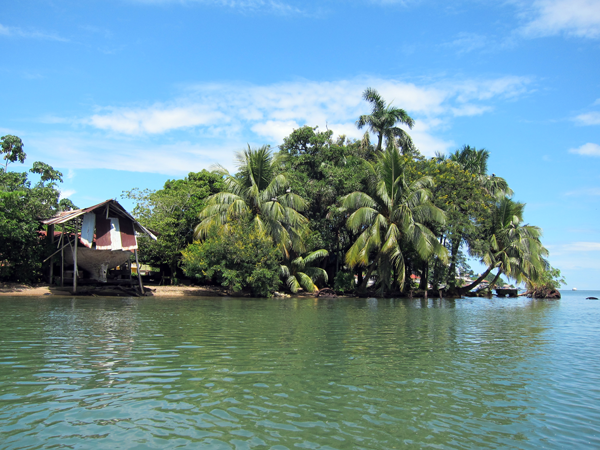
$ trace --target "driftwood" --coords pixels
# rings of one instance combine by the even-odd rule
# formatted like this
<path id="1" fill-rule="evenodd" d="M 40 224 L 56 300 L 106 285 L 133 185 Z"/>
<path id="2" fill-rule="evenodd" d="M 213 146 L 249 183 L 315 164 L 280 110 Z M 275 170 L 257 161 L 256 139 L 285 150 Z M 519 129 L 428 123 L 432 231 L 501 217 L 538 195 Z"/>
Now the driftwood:
<path id="1" fill-rule="evenodd" d="M 337 295 L 333 289 L 327 288 L 323 288 L 318 292 L 317 297 L 330 298 L 337 298 Z"/>

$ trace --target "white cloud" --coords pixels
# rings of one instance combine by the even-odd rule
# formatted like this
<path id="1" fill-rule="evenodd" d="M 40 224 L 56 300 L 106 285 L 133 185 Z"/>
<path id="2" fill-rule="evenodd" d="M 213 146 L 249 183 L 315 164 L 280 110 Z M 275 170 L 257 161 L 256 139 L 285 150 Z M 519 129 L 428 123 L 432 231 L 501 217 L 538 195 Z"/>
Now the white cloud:
<path id="1" fill-rule="evenodd" d="M 579 115 L 575 117 L 575 121 L 579 123 L 581 125 L 600 125 L 600 112 L 589 112 L 591 113 L 587 113 Z"/>
<path id="2" fill-rule="evenodd" d="M 532 3 L 526 2 L 519 3 L 528 22 L 521 31 L 527 36 L 548 36 L 563 33 L 573 36 L 588 38 L 600 38 L 600 0 L 536 0 Z"/>
<path id="3" fill-rule="evenodd" d="M 294 121 L 276 121 L 270 120 L 263 123 L 258 123 L 251 128 L 257 135 L 269 138 L 271 141 L 282 142 L 284 137 L 288 136 L 293 130 L 301 127 Z"/>
<path id="4" fill-rule="evenodd" d="M 223 7 L 243 12 L 267 12 L 282 15 L 291 15 L 304 14 L 304 10 L 289 3 L 276 0 L 130 0 L 135 3 L 150 4 L 179 4 L 186 5 L 195 4 L 199 5 Z"/>
<path id="5" fill-rule="evenodd" d="M 97 128 L 128 134 L 141 134 L 145 133 L 152 134 L 163 133 L 174 129 L 215 124 L 224 118 L 221 113 L 211 110 L 208 106 L 198 105 L 190 107 L 162 107 L 157 105 L 144 109 L 115 108 L 108 114 L 101 115 L 97 114 L 90 117 L 88 123 Z"/>
<path id="6" fill-rule="evenodd" d="M 18 27 L 14 27 L 6 26 L 0 24 L 0 36 L 27 38 L 58 41 L 63 42 L 68 42 L 68 39 L 63 38 L 55 34 L 51 33 L 47 33 L 42 31 L 36 30 L 24 30 Z"/>
<path id="7" fill-rule="evenodd" d="M 493 109 L 489 106 L 481 106 L 469 104 L 465 104 L 458 108 L 452 108 L 453 115 L 458 117 L 463 116 L 469 116 L 480 115 Z"/>
<path id="8" fill-rule="evenodd" d="M 325 127 L 327 123 L 353 124 L 360 115 L 369 112 L 369 105 L 362 101 L 362 93 L 367 86 L 374 86 L 391 105 L 401 107 L 418 120 L 434 118 L 482 114 L 490 110 L 490 105 L 483 103 L 495 98 L 510 98 L 525 92 L 531 80 L 523 77 L 504 77 L 490 80 L 472 80 L 423 85 L 393 80 L 369 78 L 331 82 L 301 81 L 262 86 L 239 83 L 225 84 L 205 84 L 191 86 L 185 96 L 166 106 L 158 104 L 145 108 L 106 108 L 109 112 L 96 114 L 83 121 L 97 128 L 133 135 L 144 134 L 158 134 L 185 127 L 203 127 L 212 126 L 215 133 L 229 133 L 249 128 L 261 136 L 277 137 L 281 133 L 269 130 L 292 124 L 300 126 L 306 124 Z"/>
<path id="9" fill-rule="evenodd" d="M 487 48 L 489 44 L 487 37 L 476 33 L 462 32 L 457 35 L 455 39 L 442 45 L 445 47 L 452 48 L 456 49 L 458 54 L 468 53 L 472 51 Z"/>
<path id="10" fill-rule="evenodd" d="M 106 169 L 180 176 L 191 172 L 209 168 L 213 165 L 219 163 L 228 168 L 232 168 L 232 155 L 244 146 L 245 142 L 235 142 L 223 141 L 218 144 L 210 143 L 198 144 L 183 140 L 167 143 L 133 139 L 128 140 L 78 133 L 63 133 L 51 135 L 29 135 L 28 140 L 28 156 L 33 160 L 42 160 L 60 170 L 67 170 L 69 174 L 78 169 Z"/>
<path id="11" fill-rule="evenodd" d="M 568 253 L 593 252 L 600 251 L 600 242 L 584 242 L 575 242 L 553 246 L 547 246 L 552 250 L 556 251 L 556 252 L 561 254 Z"/>
<path id="12" fill-rule="evenodd" d="M 600 196 L 600 188 L 583 188 L 585 189 L 580 189 L 572 191 L 567 192 L 563 195 L 570 196 Z"/>
<path id="13" fill-rule="evenodd" d="M 359 116 L 370 112 L 370 106 L 362 100 L 362 93 L 367 86 L 377 89 L 387 101 L 406 110 L 416 121 L 415 127 L 408 131 L 416 145 L 425 156 L 450 150 L 455 144 L 441 136 L 450 129 L 455 117 L 487 113 L 498 100 L 513 98 L 527 91 L 532 80 L 519 77 L 503 77 L 493 79 L 417 83 L 377 78 L 361 78 L 331 82 L 320 82 L 305 80 L 267 85 L 255 85 L 244 83 L 198 84 L 185 87 L 180 96 L 164 103 L 155 103 L 145 107 L 105 107 L 86 118 L 72 118 L 44 117 L 44 121 L 73 127 L 74 131 L 67 135 L 28 137 L 28 147 L 41 155 L 37 158 L 62 169 L 101 168 L 178 175 L 209 167 L 216 163 L 227 164 L 233 161 L 233 154 L 247 145 L 269 144 L 276 146 L 295 129 L 305 125 L 333 130 L 336 136 L 342 135 L 359 140 L 367 129 L 357 130 L 355 123 Z"/>
<path id="14" fill-rule="evenodd" d="M 60 193 L 60 199 L 68 198 L 75 194 L 77 191 L 70 189 L 66 190 L 61 190 Z"/>
<path id="15" fill-rule="evenodd" d="M 570 153 L 578 154 L 588 156 L 595 156 L 600 157 L 600 145 L 593 143 L 587 143 L 577 148 L 568 149 Z"/>

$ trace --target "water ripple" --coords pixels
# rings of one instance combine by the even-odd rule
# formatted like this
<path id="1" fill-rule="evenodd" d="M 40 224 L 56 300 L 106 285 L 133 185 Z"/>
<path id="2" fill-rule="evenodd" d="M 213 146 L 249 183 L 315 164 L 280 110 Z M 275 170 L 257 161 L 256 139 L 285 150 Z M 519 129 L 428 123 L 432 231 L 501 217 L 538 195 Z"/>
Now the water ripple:
<path id="1" fill-rule="evenodd" d="M 349 300 L 147 299 L 104 299 L 42 300 L 4 299 L 0 328 L 0 448 L 168 448 L 186 447 L 215 449 L 270 448 L 346 449 L 351 448 L 600 448 L 600 342 L 600 308 L 595 302 L 539 302 L 527 300 Z"/>

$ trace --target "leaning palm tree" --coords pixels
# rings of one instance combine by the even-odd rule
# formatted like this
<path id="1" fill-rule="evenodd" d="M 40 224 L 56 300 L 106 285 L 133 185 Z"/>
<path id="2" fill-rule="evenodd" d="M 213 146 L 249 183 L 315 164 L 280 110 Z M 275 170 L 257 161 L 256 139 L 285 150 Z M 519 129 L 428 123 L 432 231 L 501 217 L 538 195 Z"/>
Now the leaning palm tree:
<path id="1" fill-rule="evenodd" d="M 513 192 L 509 187 L 505 179 L 487 174 L 490 152 L 485 149 L 477 149 L 468 145 L 466 145 L 447 156 L 440 153 L 436 153 L 436 158 L 438 162 L 451 161 L 457 164 L 461 169 L 475 177 L 474 181 L 493 199 L 499 200 L 507 196 L 511 196 Z M 466 231 L 463 229 L 458 229 L 450 236 L 450 267 L 448 273 L 447 285 L 454 287 L 457 281 L 456 274 L 456 265 L 459 251 L 461 246 L 465 240 Z M 456 204 L 451 206 L 451 208 L 457 208 Z"/>
<path id="2" fill-rule="evenodd" d="M 536 280 L 549 266 L 546 258 L 548 252 L 541 242 L 542 232 L 540 228 L 522 223 L 523 217 L 524 203 L 515 202 L 508 198 L 504 198 L 496 204 L 493 212 L 492 223 L 487 237 L 488 245 L 479 254 L 481 260 L 487 267 L 486 271 L 473 283 L 460 289 L 461 293 L 465 293 L 477 286 L 493 269 L 498 268 L 498 272 L 489 286 L 493 286 L 502 273 L 513 279 L 518 283 L 525 281 Z"/>
<path id="3" fill-rule="evenodd" d="M 289 252 L 292 248 L 298 252 L 304 251 L 302 233 L 308 221 L 300 212 L 306 208 L 307 202 L 288 188 L 289 184 L 285 174 L 274 175 L 278 160 L 272 154 L 268 146 L 253 149 L 249 147 L 236 155 L 239 171 L 234 177 L 225 169 L 219 166 L 215 171 L 223 176 L 226 186 L 225 191 L 210 196 L 207 200 L 207 205 L 199 214 L 200 223 L 195 227 L 195 238 L 201 240 L 206 238 L 210 230 L 216 228 L 226 231 L 233 220 L 247 219 L 260 230 L 264 230 L 281 250 L 285 257 L 289 257 Z"/>
<path id="4" fill-rule="evenodd" d="M 430 202 L 430 189 L 434 183 L 430 177 L 422 177 L 410 183 L 406 181 L 404 173 L 404 160 L 396 147 L 388 146 L 385 152 L 379 154 L 375 165 L 366 164 L 378 179 L 376 193 L 373 197 L 361 192 L 355 192 L 342 198 L 342 208 L 349 211 L 354 211 L 347 220 L 348 227 L 353 231 L 360 234 L 345 256 L 347 264 L 352 267 L 361 266 L 367 268 L 367 274 L 360 289 L 364 289 L 372 273 L 376 268 L 382 288 L 389 288 L 394 277 L 398 282 L 402 290 L 406 277 L 404 254 L 407 249 L 412 248 L 423 259 L 436 256 L 446 263 L 448 251 L 441 245 L 425 223 L 444 223 L 445 213 Z"/>
<path id="5" fill-rule="evenodd" d="M 410 136 L 402 129 L 397 126 L 397 124 L 403 124 L 407 126 L 411 129 L 414 125 L 414 121 L 403 109 L 394 107 L 390 104 L 387 104 L 376 90 L 372 88 L 367 88 L 363 94 L 363 99 L 372 105 L 372 112 L 368 115 L 361 115 L 355 124 L 360 129 L 367 125 L 377 136 L 378 140 L 376 150 L 381 152 L 384 136 L 388 142 L 393 142 L 397 138 L 402 138 L 403 143 L 410 139 Z"/>
<path id="6" fill-rule="evenodd" d="M 303 257 L 298 257 L 287 261 L 287 263 L 281 265 L 281 272 L 285 282 L 292 293 L 296 293 L 301 288 L 308 292 L 314 292 L 318 289 L 315 282 L 322 281 L 326 283 L 328 280 L 327 272 L 323 269 L 312 265 L 329 254 L 326 250 L 322 249 L 314 251 Z"/>

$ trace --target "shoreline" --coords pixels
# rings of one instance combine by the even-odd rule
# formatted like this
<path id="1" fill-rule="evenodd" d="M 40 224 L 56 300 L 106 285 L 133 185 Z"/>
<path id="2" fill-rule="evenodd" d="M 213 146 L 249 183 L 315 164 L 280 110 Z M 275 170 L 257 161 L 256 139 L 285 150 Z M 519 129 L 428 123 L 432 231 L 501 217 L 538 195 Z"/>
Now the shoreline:
<path id="1" fill-rule="evenodd" d="M 88 297 L 111 297 L 115 296 L 120 297 L 132 297 L 125 292 L 107 287 L 98 290 L 88 287 L 81 287 L 77 294 L 73 294 L 70 287 L 51 286 L 44 283 L 38 283 L 30 285 L 17 283 L 0 283 L 0 297 L 71 297 L 75 296 Z M 144 286 L 148 292 L 145 297 L 244 297 L 253 298 L 247 294 L 241 293 L 235 295 L 230 295 L 225 287 L 217 286 Z M 310 297 L 316 298 L 315 294 L 302 293 L 304 294 L 293 294 L 289 297 L 304 298 Z M 276 296 L 272 298 L 282 298 Z"/>

